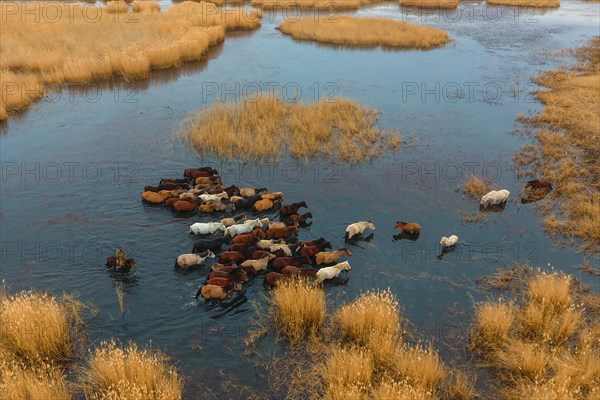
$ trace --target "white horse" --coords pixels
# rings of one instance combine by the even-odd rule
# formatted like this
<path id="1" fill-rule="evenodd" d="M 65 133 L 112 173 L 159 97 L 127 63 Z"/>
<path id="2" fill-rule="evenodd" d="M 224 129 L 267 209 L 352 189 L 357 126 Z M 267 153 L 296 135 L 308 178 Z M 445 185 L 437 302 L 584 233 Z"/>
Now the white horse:
<path id="1" fill-rule="evenodd" d="M 190 226 L 190 232 L 197 235 L 202 234 L 212 234 L 218 230 L 222 230 L 225 231 L 226 227 L 220 222 L 211 222 L 207 223 L 195 223 Z"/>
<path id="2" fill-rule="evenodd" d="M 262 227 L 263 225 L 260 219 L 253 220 L 248 220 L 243 222 L 245 223 L 233 225 L 225 229 L 224 236 L 229 237 L 233 237 L 237 235 L 251 232 L 255 227 Z"/>
<path id="3" fill-rule="evenodd" d="M 348 271 L 352 269 L 348 261 L 345 261 L 330 267 L 325 267 L 318 270 L 316 274 L 319 284 L 325 280 L 332 279 L 336 277 L 340 274 L 342 270 Z"/>
<path id="4" fill-rule="evenodd" d="M 195 265 L 199 265 L 203 263 L 207 258 L 215 258 L 215 255 L 209 249 L 204 252 L 200 253 L 193 253 L 183 254 L 177 257 L 176 263 L 179 267 L 184 268 Z"/>
<path id="5" fill-rule="evenodd" d="M 215 194 L 203 194 L 199 195 L 199 198 L 204 202 L 211 201 L 211 200 L 215 201 L 219 201 L 223 199 L 228 199 L 228 196 L 226 192 L 221 192 L 223 193 Z"/>
<path id="6" fill-rule="evenodd" d="M 506 202 L 510 194 L 509 190 L 503 189 L 496 191 L 491 191 L 483 196 L 480 201 L 480 206 L 485 206 L 489 201 L 490 205 L 495 204 L 502 203 Z"/>
<path id="7" fill-rule="evenodd" d="M 457 243 L 459 239 L 458 236 L 454 235 L 449 236 L 451 237 L 445 237 L 445 236 L 441 238 L 440 243 L 444 248 L 449 248 L 453 246 Z"/>
<path id="8" fill-rule="evenodd" d="M 362 221 L 348 225 L 346 229 L 346 239 L 350 239 L 354 236 L 362 233 L 365 229 L 369 228 L 373 231 L 375 230 L 375 226 L 373 222 L 371 221 Z"/>

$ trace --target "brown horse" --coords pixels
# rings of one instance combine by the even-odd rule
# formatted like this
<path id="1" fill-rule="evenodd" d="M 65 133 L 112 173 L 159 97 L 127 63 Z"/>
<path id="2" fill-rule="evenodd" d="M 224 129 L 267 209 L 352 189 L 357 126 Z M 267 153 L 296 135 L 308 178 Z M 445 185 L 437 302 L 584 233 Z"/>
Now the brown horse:
<path id="1" fill-rule="evenodd" d="M 204 213 L 212 213 L 214 212 L 226 210 L 227 208 L 231 206 L 231 205 L 220 201 L 216 201 L 210 200 L 206 202 L 205 202 L 199 206 L 199 210 Z"/>
<path id="2" fill-rule="evenodd" d="M 261 212 L 269 210 L 273 208 L 275 204 L 276 203 L 272 200 L 268 199 L 263 199 L 256 201 L 253 206 L 253 207 L 256 211 Z"/>
<path id="3" fill-rule="evenodd" d="M 412 233 L 412 234 L 416 235 L 420 234 L 421 228 L 419 224 L 417 223 L 409 223 L 402 221 L 396 221 L 394 228 L 399 228 L 404 232 Z"/>
<path id="4" fill-rule="evenodd" d="M 316 254 L 316 265 L 324 264 L 337 263 L 340 256 L 344 254 L 348 256 L 352 256 L 352 252 L 346 248 L 341 249 L 329 252 L 320 252 Z"/>
<path id="5" fill-rule="evenodd" d="M 311 246 L 302 246 L 299 251 L 300 256 L 314 256 L 322 251 L 322 249 L 317 245 L 313 245 Z"/>
<path id="6" fill-rule="evenodd" d="M 251 233 L 247 233 L 249 234 L 243 234 L 237 235 L 231 240 L 232 244 L 245 244 L 256 243 L 259 239 Z"/>
<path id="7" fill-rule="evenodd" d="M 280 209 L 280 216 L 283 218 L 287 218 L 292 215 L 297 214 L 298 214 L 298 210 L 303 207 L 307 209 L 307 205 L 306 202 L 302 201 L 303 202 L 298 202 L 287 205 L 283 205 Z"/>
<path id="8" fill-rule="evenodd" d="M 267 235 L 266 234 L 263 230 L 257 227 L 251 233 L 252 236 L 258 239 L 262 239 L 266 238 Z"/>
<path id="9" fill-rule="evenodd" d="M 232 283 L 232 280 L 229 278 L 218 277 L 214 277 L 212 278 L 207 280 L 206 284 L 211 285 L 219 286 L 223 287 L 227 286 Z"/>
<path id="10" fill-rule="evenodd" d="M 536 179 L 534 180 L 528 181 L 525 186 L 526 189 L 539 190 L 549 191 L 553 190 L 552 184 L 549 181 L 545 180 L 540 180 Z"/>
<path id="11" fill-rule="evenodd" d="M 298 267 L 300 267 L 305 264 L 312 265 L 312 260 L 308 257 L 305 256 L 301 257 L 280 257 L 273 260 L 272 265 L 275 270 L 279 271 L 285 267 L 291 265 Z"/>
<path id="12" fill-rule="evenodd" d="M 174 202 L 172 206 L 174 210 L 179 211 L 192 211 L 196 209 L 196 203 L 192 201 L 188 201 L 184 199 L 180 199 L 180 201 Z"/>
<path id="13" fill-rule="evenodd" d="M 290 265 L 287 266 L 283 268 L 282 267 L 281 273 L 285 274 L 286 275 L 301 275 L 303 276 L 315 278 L 316 276 L 317 271 L 312 269 L 306 268 L 301 268 Z"/>
<path id="14" fill-rule="evenodd" d="M 126 260 L 123 266 L 121 266 L 117 265 L 117 260 L 115 256 L 112 256 L 107 258 L 106 265 L 107 267 L 114 268 L 116 272 L 120 272 L 125 273 L 136 268 L 137 268 L 137 264 L 135 260 L 131 258 L 127 259 Z"/>
<path id="15" fill-rule="evenodd" d="M 265 285 L 269 287 L 274 287 L 277 283 L 279 281 L 290 278 L 292 276 L 276 272 L 271 272 L 267 273 L 263 281 L 264 285 Z"/>
<path id="16" fill-rule="evenodd" d="M 269 228 L 266 234 L 266 236 L 270 239 L 284 239 L 288 237 L 293 234 L 296 235 L 298 234 L 298 226 L 287 226 L 289 227 L 285 227 L 281 228 L 282 227 Z"/>
<path id="17" fill-rule="evenodd" d="M 294 214 L 289 217 L 289 220 L 295 223 L 300 224 L 305 224 L 307 219 L 313 217 L 311 212 L 308 212 L 302 215 Z"/>
<path id="18" fill-rule="evenodd" d="M 219 262 L 221 263 L 234 262 L 241 262 L 246 260 L 248 258 L 243 253 L 236 251 L 223 251 L 219 256 Z"/>

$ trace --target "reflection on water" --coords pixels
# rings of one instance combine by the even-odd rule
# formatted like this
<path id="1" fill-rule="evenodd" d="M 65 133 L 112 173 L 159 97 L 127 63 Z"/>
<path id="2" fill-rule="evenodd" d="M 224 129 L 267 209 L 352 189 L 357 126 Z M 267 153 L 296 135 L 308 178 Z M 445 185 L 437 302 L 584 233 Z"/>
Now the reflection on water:
<path id="1" fill-rule="evenodd" d="M 190 223 L 214 220 L 221 216 L 178 215 L 163 207 L 142 205 L 140 195 L 144 186 L 166 176 L 179 177 L 186 166 L 216 165 L 225 183 L 284 191 L 286 202 L 306 201 L 315 220 L 300 230 L 299 239 L 327 238 L 335 248 L 345 247 L 344 234 L 347 224 L 362 220 L 374 220 L 377 234 L 351 242 L 351 270 L 325 286 L 328 302 L 332 308 L 370 288 L 390 288 L 398 296 L 405 316 L 415 324 L 419 335 L 440 347 L 443 356 L 465 356 L 460 339 L 450 340 L 439 332 L 441 327 L 469 322 L 473 300 L 482 298 L 475 279 L 511 262 L 528 262 L 545 267 L 549 262 L 572 274 L 584 256 L 552 245 L 531 205 L 511 200 L 501 212 L 486 212 L 487 224 L 461 224 L 461 213 L 479 213 L 479 201 L 455 191 L 473 173 L 517 194 L 525 184 L 510 167 L 512 155 L 525 139 L 511 134 L 517 115 L 540 109 L 538 103 L 513 96 L 511 89 L 517 81 L 526 92 L 532 75 L 557 63 L 547 52 L 582 44 L 597 32 L 597 5 L 567 2 L 559 9 L 540 16 L 535 24 L 484 21 L 481 17 L 472 20 L 422 22 L 449 30 L 454 44 L 433 51 L 337 50 L 293 40 L 274 30 L 281 16 L 254 32 L 233 35 L 210 52 L 212 59 L 154 72 L 149 80 L 129 83 L 107 82 L 89 87 L 101 89 L 102 96 L 87 102 L 89 88 L 68 88 L 53 102 L 41 101 L 1 126 L 0 156 L 2 160 L 1 213 L 2 259 L 0 273 L 13 290 L 32 288 L 57 292 L 77 290 L 84 300 L 94 302 L 102 313 L 89 323 L 92 341 L 116 337 L 160 347 L 179 361 L 183 372 L 198 379 L 221 379 L 216 371 L 223 370 L 242 384 L 265 389 L 267 382 L 253 371 L 253 360 L 244 358 L 243 340 L 255 315 L 252 303 L 262 304 L 266 292 L 260 275 L 244 287 L 237 304 L 211 304 L 193 297 L 209 272 L 210 264 L 186 271 L 173 267 L 177 255 L 190 252 L 196 239 L 188 234 Z M 312 101 L 316 89 L 334 81 L 341 95 L 382 111 L 382 127 L 399 129 L 415 142 L 386 157 L 351 166 L 324 159 L 295 160 L 284 157 L 270 165 L 231 163 L 193 153 L 177 135 L 186 116 L 221 99 L 242 98 L 235 85 L 271 82 L 281 87 L 292 82 L 302 89 L 302 100 Z M 130 274 L 114 274 L 103 265 L 119 243 L 139 264 Z M 396 4 L 365 8 L 355 14 L 415 20 L 416 16 L 400 14 Z M 418 238 L 403 237 L 393 225 L 400 218 L 417 222 L 423 227 Z M 462 239 L 453 250 L 441 255 L 439 239 L 451 232 Z M 197 399 L 206 381 L 190 383 L 185 396 Z M 493 102 L 482 88 L 496 83 L 504 90 Z M 463 96 L 446 96 L 442 91 L 450 84 L 463 90 Z M 206 83 L 216 83 L 221 92 L 208 97 L 205 92 Z M 581 279 L 595 291 L 599 282 L 584 274 Z M 120 312 L 117 290 L 123 293 L 124 314 Z M 114 94 L 131 93 L 134 103 Z M 273 343 L 265 342 L 260 349 L 269 352 Z M 478 88 L 471 100 L 468 87 Z M 269 218 L 277 221 L 277 213 L 266 213 Z M 51 175 L 58 165 L 63 173 Z"/>

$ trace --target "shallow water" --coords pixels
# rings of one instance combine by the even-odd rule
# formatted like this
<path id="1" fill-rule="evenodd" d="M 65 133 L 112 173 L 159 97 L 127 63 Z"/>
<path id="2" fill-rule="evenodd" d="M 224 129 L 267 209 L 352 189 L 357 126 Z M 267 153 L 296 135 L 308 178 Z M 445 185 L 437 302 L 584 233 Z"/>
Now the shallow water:
<path id="1" fill-rule="evenodd" d="M 552 245 L 532 204 L 520 204 L 515 198 L 523 184 L 509 167 L 513 153 L 526 140 L 514 133 L 516 116 L 541 109 L 530 93 L 535 87 L 529 78 L 564 61 L 550 53 L 585 44 L 598 31 L 599 5 L 565 1 L 558 10 L 543 13 L 464 2 L 457 12 L 422 12 L 386 4 L 359 10 L 355 15 L 397 18 L 445 28 L 454 40 L 446 47 L 430 51 L 357 50 L 295 41 L 274 29 L 282 19 L 281 12 L 265 13 L 260 30 L 230 34 L 224 43 L 212 49 L 207 60 L 156 73 L 147 81 L 126 84 L 115 82 L 87 88 L 68 88 L 1 125 L 0 152 L 2 163 L 0 231 L 2 238 L 1 276 L 14 291 L 25 288 L 79 292 L 84 300 L 94 302 L 102 313 L 90 322 L 90 337 L 95 341 L 117 337 L 166 349 L 188 377 L 186 398 L 201 397 L 203 386 L 218 378 L 221 369 L 242 384 L 264 389 L 266 379 L 253 368 L 254 358 L 244 356 L 243 338 L 255 314 L 249 302 L 240 307 L 248 311 L 213 319 L 214 312 L 192 298 L 208 267 L 184 273 L 173 268 L 175 256 L 191 250 L 194 239 L 187 234 L 189 224 L 206 218 L 177 216 L 162 208 L 145 206 L 139 201 L 142 188 L 164 177 L 178 177 L 186 166 L 211 164 L 217 166 L 226 184 L 261 186 L 284 192 L 287 202 L 306 200 L 315 222 L 300 234 L 301 240 L 323 236 L 342 248 L 345 225 L 358 220 L 372 219 L 377 227 L 372 240 L 350 245 L 353 253 L 347 284 L 326 287 L 331 306 L 354 298 L 365 289 L 390 287 L 400 300 L 405 314 L 424 338 L 434 340 L 446 359 L 460 354 L 474 299 L 483 299 L 475 278 L 513 262 L 528 262 L 580 275 L 576 267 L 586 256 Z M 285 88 L 284 98 L 322 99 L 330 95 L 344 96 L 382 111 L 380 126 L 402 130 L 406 142 L 399 152 L 355 167 L 328 160 L 280 160 L 273 165 L 244 164 L 195 155 L 177 136 L 188 114 L 222 99 L 237 100 L 250 95 L 259 87 L 262 95 Z M 502 213 L 487 213 L 487 222 L 462 225 L 459 213 L 478 214 L 478 203 L 456 190 L 472 170 L 511 191 L 511 199 Z M 102 265 L 120 242 L 141 265 L 130 277 L 113 277 Z M 424 227 L 418 241 L 394 240 L 394 220 L 418 221 Z M 439 237 L 458 234 L 460 246 L 440 259 Z M 248 300 L 260 302 L 264 291 L 259 279 L 245 288 Z M 115 289 L 123 288 L 126 313 L 120 315 Z M 579 276 L 595 291 L 600 290 L 599 277 Z M 269 341 L 258 348 L 263 354 L 273 351 Z"/>

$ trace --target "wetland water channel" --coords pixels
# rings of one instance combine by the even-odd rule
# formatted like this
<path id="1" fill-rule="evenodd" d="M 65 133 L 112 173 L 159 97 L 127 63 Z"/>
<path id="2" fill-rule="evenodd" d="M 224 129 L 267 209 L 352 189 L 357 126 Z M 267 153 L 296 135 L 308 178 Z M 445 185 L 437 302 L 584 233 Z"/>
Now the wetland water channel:
<path id="1" fill-rule="evenodd" d="M 213 48 L 205 60 L 154 73 L 150 79 L 132 83 L 106 83 L 83 88 L 70 87 L 1 124 L 0 151 L 2 166 L 1 214 L 2 258 L 0 274 L 12 291 L 32 288 L 55 293 L 77 291 L 85 301 L 93 302 L 101 312 L 89 324 L 90 340 L 129 339 L 167 351 L 186 376 L 186 398 L 199 398 L 204 387 L 220 379 L 222 370 L 238 382 L 261 390 L 268 386 L 264 376 L 254 368 L 255 357 L 245 356 L 244 338 L 255 315 L 251 302 L 260 302 L 265 292 L 260 278 L 246 285 L 245 293 L 250 301 L 237 309 L 245 311 L 212 319 L 216 312 L 192 297 L 210 269 L 206 266 L 186 272 L 173 268 L 176 255 L 189 252 L 196 238 L 187 234 L 190 223 L 216 219 L 209 216 L 180 216 L 166 209 L 142 204 L 139 197 L 144 185 L 156 184 L 161 177 L 179 177 L 186 166 L 216 165 L 225 183 L 284 191 L 286 202 L 306 200 L 315 219 L 311 226 L 300 231 L 299 239 L 326 237 L 337 247 L 344 247 L 343 231 L 349 223 L 372 219 L 377 227 L 372 240 L 351 245 L 351 270 L 344 285 L 325 285 L 330 307 L 352 300 L 363 290 L 389 287 L 399 300 L 405 315 L 424 339 L 433 340 L 446 362 L 461 357 L 474 301 L 484 298 L 475 279 L 514 262 L 553 267 L 578 276 L 594 290 L 600 290 L 599 278 L 580 274 L 576 267 L 586 258 L 568 248 L 554 246 L 532 204 L 521 204 L 516 196 L 524 184 L 509 167 L 513 153 L 528 139 L 514 134 L 516 116 L 541 109 L 531 92 L 536 88 L 530 78 L 565 61 L 552 53 L 584 44 L 599 31 L 599 4 L 565 0 L 559 9 L 544 12 L 463 2 L 457 11 L 414 12 L 391 3 L 362 9 L 351 14 L 395 18 L 447 29 L 453 41 L 443 48 L 427 51 L 358 50 L 295 41 L 274 29 L 283 18 L 280 12 L 265 12 L 262 27 L 252 32 L 229 33 L 224 43 Z M 223 99 L 234 100 L 256 86 L 286 88 L 306 102 L 333 94 L 382 111 L 381 127 L 401 130 L 405 141 L 396 153 L 355 166 L 320 158 L 306 160 L 282 159 L 270 164 L 247 164 L 197 156 L 177 135 L 189 114 Z M 466 181 L 469 173 L 493 179 L 496 185 L 513 193 L 503 213 L 486 213 L 486 221 L 461 224 L 461 213 L 478 214 L 478 200 L 465 197 L 456 187 Z M 138 270 L 127 276 L 112 276 L 103 263 L 120 243 L 139 264 Z M 418 241 L 395 240 L 394 220 L 418 221 L 423 229 Z M 439 238 L 453 234 L 460 236 L 458 248 L 440 258 Z M 256 349 L 263 355 L 273 351 L 272 340 L 266 339 Z M 123 291 L 125 314 L 120 313 L 116 290 Z"/>

